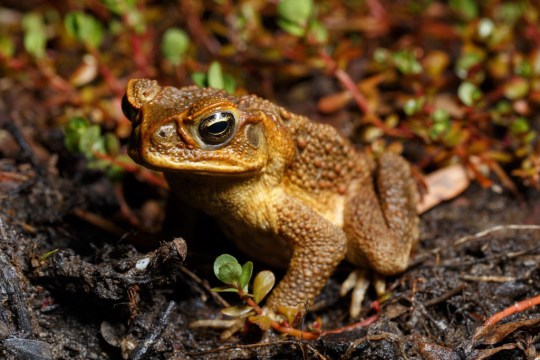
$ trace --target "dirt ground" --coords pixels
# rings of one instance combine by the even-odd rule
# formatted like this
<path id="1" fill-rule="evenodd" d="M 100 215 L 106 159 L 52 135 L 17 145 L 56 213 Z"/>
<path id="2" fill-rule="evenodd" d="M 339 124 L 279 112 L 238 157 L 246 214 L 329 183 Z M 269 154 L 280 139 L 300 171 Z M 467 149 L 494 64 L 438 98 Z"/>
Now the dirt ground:
<path id="1" fill-rule="evenodd" d="M 53 128 L 44 132 L 42 124 L 35 120 L 40 109 L 29 111 L 1 112 L 0 203 L 0 336 L 0 357 L 8 359 L 285 359 L 537 359 L 540 351 L 540 309 L 536 307 L 511 316 L 479 333 L 478 329 L 489 316 L 515 303 L 540 293 L 540 230 L 531 225 L 540 225 L 540 194 L 531 190 L 522 190 L 518 195 L 508 193 L 498 186 L 487 190 L 474 184 L 462 195 L 423 214 L 421 222 L 421 242 L 406 273 L 388 279 L 389 297 L 383 302 L 379 320 L 370 326 L 324 336 L 313 342 L 262 333 L 252 326 L 225 341 L 219 339 L 220 330 L 189 328 L 194 320 L 220 318 L 221 301 L 208 288 L 219 285 L 211 270 L 213 259 L 223 253 L 235 254 L 242 262 L 247 259 L 231 246 L 211 219 L 181 205 L 162 190 L 152 188 L 127 174 L 119 187 L 99 172 L 84 168 L 84 159 L 67 153 L 63 147 L 61 130 Z M 339 284 L 353 268 L 343 263 L 320 297 L 319 310 L 307 314 L 306 325 L 320 318 L 324 329 L 339 329 L 353 322 L 347 316 L 348 298 L 338 298 Z M 128 202 L 128 206 L 159 222 L 146 228 L 162 229 L 151 233 L 135 232 L 130 224 L 117 217 L 120 205 L 115 194 L 120 188 Z M 3 98 L 8 102 L 15 97 L 21 110 L 27 95 L 12 88 Z M 374 314 L 369 304 L 376 300 L 375 292 L 369 292 L 361 318 Z M 255 263 L 255 272 L 266 268 L 264 264 Z M 238 300 L 233 296 L 224 296 L 231 304 Z M 157 214 L 166 214 L 162 223 Z"/>

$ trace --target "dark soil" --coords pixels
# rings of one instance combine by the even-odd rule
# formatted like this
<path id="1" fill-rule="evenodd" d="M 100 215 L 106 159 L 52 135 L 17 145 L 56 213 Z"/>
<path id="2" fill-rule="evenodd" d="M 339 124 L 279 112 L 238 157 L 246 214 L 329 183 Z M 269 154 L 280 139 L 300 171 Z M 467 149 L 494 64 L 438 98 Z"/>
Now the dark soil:
<path id="1" fill-rule="evenodd" d="M 519 195 L 473 185 L 461 196 L 422 215 L 422 237 L 409 269 L 403 274 L 389 279 L 390 297 L 382 305 L 379 320 L 371 326 L 322 337 L 315 341 L 306 341 L 262 333 L 252 326 L 226 341 L 220 340 L 220 330 L 189 328 L 193 320 L 220 318 L 221 300 L 207 289 L 218 284 L 211 271 L 212 260 L 225 251 L 245 260 L 228 242 L 211 219 L 171 200 L 166 207 L 167 194 L 126 175 L 120 188 L 137 215 L 159 220 L 167 207 L 165 221 L 147 227 L 162 231 L 133 232 L 134 227 L 118 216 L 119 205 L 114 191 L 119 189 L 101 173 L 85 169 L 84 159 L 67 154 L 63 148 L 61 131 L 55 129 L 44 131 L 45 126 L 34 119 L 41 109 L 32 106 L 33 112 L 18 111 L 16 120 L 6 108 L 2 110 L 0 177 L 0 338 L 0 357 L 8 359 L 229 359 L 246 358 L 269 359 L 484 359 L 535 359 L 540 350 L 540 311 L 537 307 L 508 317 L 502 323 L 475 333 L 489 316 L 515 303 L 540 293 L 540 231 L 526 228 L 500 229 L 481 236 L 472 236 L 480 231 L 508 224 L 540 224 L 540 194 L 524 189 Z M 320 318 L 325 329 L 337 329 L 352 322 L 347 316 L 348 298 L 337 297 L 338 285 L 352 268 L 344 263 L 321 296 L 320 310 L 307 314 L 306 325 Z M 370 291 L 362 317 L 372 315 L 369 304 L 377 298 Z M 4 98 L 17 98 L 18 106 L 24 109 L 26 97 L 15 97 L 13 88 Z M 235 296 L 224 296 L 228 302 L 236 303 Z M 264 269 L 264 264 L 255 264 L 255 271 Z"/>

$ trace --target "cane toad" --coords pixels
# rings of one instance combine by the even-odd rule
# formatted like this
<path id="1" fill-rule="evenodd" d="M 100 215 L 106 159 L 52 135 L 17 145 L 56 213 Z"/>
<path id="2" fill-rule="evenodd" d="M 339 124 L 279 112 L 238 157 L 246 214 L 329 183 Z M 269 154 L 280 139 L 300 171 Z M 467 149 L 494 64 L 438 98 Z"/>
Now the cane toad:
<path id="1" fill-rule="evenodd" d="M 250 256 L 275 265 L 289 265 L 286 274 L 267 300 L 267 307 L 274 308 L 280 305 L 294 307 L 302 303 L 313 302 L 339 263 L 345 258 L 354 264 L 387 276 L 401 272 L 407 267 L 411 249 L 418 238 L 417 193 L 408 162 L 396 154 L 386 152 L 375 162 L 361 154 L 331 126 L 312 122 L 306 117 L 293 114 L 271 102 L 252 95 L 236 97 L 219 90 L 192 86 L 183 88 L 163 87 L 153 80 L 135 79 L 129 81 L 122 105 L 125 115 L 132 121 L 133 130 L 128 153 L 139 164 L 163 172 L 174 194 L 216 218 L 236 245 Z"/>

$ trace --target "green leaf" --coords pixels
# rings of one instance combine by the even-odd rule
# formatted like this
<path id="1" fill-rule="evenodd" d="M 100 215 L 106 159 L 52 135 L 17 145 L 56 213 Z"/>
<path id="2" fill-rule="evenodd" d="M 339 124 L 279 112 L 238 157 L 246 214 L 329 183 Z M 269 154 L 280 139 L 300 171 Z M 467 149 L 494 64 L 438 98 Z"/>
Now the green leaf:
<path id="1" fill-rule="evenodd" d="M 207 83 L 207 76 L 205 73 L 201 72 L 193 72 L 191 76 L 192 80 L 197 86 L 201 87 L 205 87 Z"/>
<path id="2" fill-rule="evenodd" d="M 239 306 L 233 306 L 222 309 L 221 312 L 226 315 L 233 317 L 240 317 L 248 313 L 253 310 L 252 308 L 246 305 L 241 305 Z"/>
<path id="3" fill-rule="evenodd" d="M 64 129 L 65 135 L 64 139 L 64 143 L 67 149 L 72 152 L 76 153 L 81 151 L 79 144 L 82 136 L 86 130 L 90 125 L 86 119 L 80 117 L 76 117 L 71 119 Z"/>
<path id="4" fill-rule="evenodd" d="M 295 24 L 305 29 L 308 22 L 313 12 L 313 8 L 314 8 L 312 0 L 280 0 L 277 6 L 277 10 L 280 20 L 291 24 Z"/>
<path id="5" fill-rule="evenodd" d="M 64 25 L 68 34 L 78 40 L 83 42 L 88 48 L 97 48 L 101 45 L 103 38 L 103 28 L 100 22 L 94 17 L 79 11 L 77 12 L 71 12 L 66 15 L 64 21 Z"/>
<path id="6" fill-rule="evenodd" d="M 478 8 L 476 0 L 450 0 L 449 4 L 452 9 L 463 16 L 467 20 L 472 20 L 477 16 L 478 12 Z"/>
<path id="7" fill-rule="evenodd" d="M 105 148 L 105 143 L 104 139 L 101 135 L 101 128 L 97 125 L 91 125 L 82 133 L 79 144 L 79 148 L 82 153 L 88 158 L 93 158 L 95 152 L 106 153 Z"/>
<path id="8" fill-rule="evenodd" d="M 514 70 L 515 74 L 520 76 L 527 77 L 531 77 L 533 74 L 533 67 L 530 62 L 526 61 L 527 60 L 523 60 L 521 61 L 515 65 Z"/>
<path id="9" fill-rule="evenodd" d="M 216 259 L 214 263 L 214 272 L 217 278 L 226 284 L 236 286 L 240 283 L 240 279 L 242 274 L 242 268 L 236 259 L 232 256 L 227 254 L 223 254 Z"/>
<path id="10" fill-rule="evenodd" d="M 374 50 L 373 54 L 373 58 L 375 62 L 382 64 L 387 63 L 391 57 L 391 53 L 385 48 L 378 48 Z"/>
<path id="11" fill-rule="evenodd" d="M 414 99 L 408 99 L 405 103 L 403 108 L 406 115 L 410 116 L 414 114 L 415 113 L 417 108 L 416 105 L 416 100 Z"/>
<path id="12" fill-rule="evenodd" d="M 56 249 L 49 251 L 40 256 L 39 260 L 44 261 L 49 257 L 59 251 L 59 249 Z"/>
<path id="13" fill-rule="evenodd" d="M 305 28 L 297 23 L 288 21 L 283 19 L 279 19 L 277 22 L 279 26 L 280 27 L 285 31 L 290 34 L 298 37 L 302 37 L 305 33 Z"/>
<path id="14" fill-rule="evenodd" d="M 515 100 L 520 99 L 524 97 L 528 94 L 530 88 L 529 83 L 526 79 L 519 77 L 515 77 L 508 80 L 504 85 L 504 96 L 511 100 Z"/>
<path id="15" fill-rule="evenodd" d="M 479 100 L 483 95 L 480 89 L 475 85 L 471 83 L 466 81 L 461 84 L 458 89 L 458 96 L 461 101 L 467 106 L 471 106 Z"/>
<path id="16" fill-rule="evenodd" d="M 224 79 L 221 66 L 218 61 L 215 61 L 210 64 L 208 71 L 208 86 L 213 88 L 220 89 L 224 89 Z"/>
<path id="17" fill-rule="evenodd" d="M 115 156 L 119 155 L 121 145 L 119 140 L 117 136 L 112 133 L 109 132 L 104 135 L 104 138 L 106 153 Z"/>
<path id="18" fill-rule="evenodd" d="M 222 254 L 215 259 L 213 266 L 214 274 L 218 277 L 220 267 L 228 263 L 234 263 L 234 262 L 238 263 L 237 259 L 231 255 L 227 254 Z"/>
<path id="19" fill-rule="evenodd" d="M 46 33 L 45 28 L 42 17 L 40 14 L 30 12 L 30 13 L 25 14 L 22 20 L 22 23 L 24 31 L 24 37 L 23 41 L 25 50 L 33 56 L 37 58 L 41 58 L 45 55 L 46 37 Z"/>
<path id="20" fill-rule="evenodd" d="M 1 55 L 7 58 L 11 58 L 13 55 L 15 51 L 15 45 L 13 41 L 10 37 L 4 35 L 0 35 L 0 55 Z"/>
<path id="21" fill-rule="evenodd" d="M 432 140 L 436 140 L 437 139 L 442 135 L 446 134 L 449 130 L 450 128 L 449 123 L 435 123 L 429 128 L 428 132 L 429 136 Z"/>
<path id="22" fill-rule="evenodd" d="M 258 273 L 255 278 L 253 284 L 253 300 L 258 304 L 271 290 L 275 283 L 275 276 L 271 271 L 265 270 Z"/>
<path id="23" fill-rule="evenodd" d="M 230 94 L 234 94 L 236 87 L 236 82 L 233 76 L 232 76 L 228 74 L 224 74 L 224 78 L 223 76 L 224 82 L 224 90 Z"/>
<path id="24" fill-rule="evenodd" d="M 523 14 L 527 7 L 526 3 L 522 2 L 505 2 L 497 5 L 494 9 L 496 19 L 504 22 L 512 26 Z"/>
<path id="25" fill-rule="evenodd" d="M 449 115 L 447 111 L 443 109 L 438 108 L 433 112 L 432 117 L 435 122 L 439 122 L 440 123 L 449 121 Z"/>
<path id="26" fill-rule="evenodd" d="M 315 20 L 310 23 L 308 31 L 309 35 L 313 37 L 317 42 L 323 44 L 327 42 L 329 36 L 328 31 L 325 26 L 320 22 Z"/>
<path id="27" fill-rule="evenodd" d="M 226 286 L 223 286 L 211 288 L 211 291 L 216 292 L 234 292 L 238 293 L 239 291 L 236 287 L 232 287 L 228 285 L 224 285 Z"/>
<path id="28" fill-rule="evenodd" d="M 457 61 L 456 66 L 456 74 L 462 79 L 466 79 L 469 73 L 469 69 L 483 61 L 485 57 L 485 54 L 480 52 L 466 52 L 461 55 Z"/>
<path id="29" fill-rule="evenodd" d="M 251 261 L 247 261 L 242 267 L 242 273 L 240 279 L 240 285 L 242 289 L 246 292 L 248 291 L 248 286 L 251 279 L 252 274 L 253 270 L 253 264 Z"/>
<path id="30" fill-rule="evenodd" d="M 171 28 L 164 32 L 162 43 L 161 50 L 164 57 L 175 66 L 179 64 L 183 61 L 184 56 L 187 51 L 189 46 L 190 40 L 186 32 L 181 29 L 177 28 Z"/>
<path id="31" fill-rule="evenodd" d="M 218 279 L 227 284 L 237 286 L 240 282 L 240 278 L 242 274 L 242 269 L 239 263 L 227 263 L 219 268 L 219 274 Z"/>
<path id="32" fill-rule="evenodd" d="M 530 128 L 529 123 L 526 118 L 522 117 L 520 117 L 516 119 L 516 120 L 512 122 L 510 127 L 510 131 L 515 135 L 523 134 L 529 131 Z"/>
<path id="33" fill-rule="evenodd" d="M 406 115 L 410 116 L 416 113 L 421 112 L 425 103 L 426 99 L 424 96 L 420 96 L 420 97 L 407 100 L 404 105 L 404 111 Z"/>
<path id="34" fill-rule="evenodd" d="M 127 11 L 135 8 L 136 2 L 138 0 L 101 0 L 102 2 L 109 10 L 117 15 L 122 15 L 126 13 Z"/>
<path id="35" fill-rule="evenodd" d="M 399 51 L 393 54 L 393 61 L 397 69 L 402 73 L 406 75 L 415 74 L 419 74 L 422 70 L 422 66 L 417 60 L 412 52 L 408 51 Z"/>
<path id="36" fill-rule="evenodd" d="M 285 31 L 295 36 L 301 37 L 305 35 L 311 17 L 312 17 L 314 6 L 312 0 L 280 0 L 277 7 L 278 17 L 277 24 Z M 317 32 L 319 30 L 313 29 Z"/>

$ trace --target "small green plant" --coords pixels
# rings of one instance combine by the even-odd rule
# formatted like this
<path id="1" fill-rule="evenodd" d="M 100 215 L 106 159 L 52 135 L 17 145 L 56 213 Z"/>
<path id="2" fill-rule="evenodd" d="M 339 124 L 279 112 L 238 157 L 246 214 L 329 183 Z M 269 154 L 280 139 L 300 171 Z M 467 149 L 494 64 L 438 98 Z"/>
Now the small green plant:
<path id="1" fill-rule="evenodd" d="M 80 11 L 71 12 L 66 15 L 64 19 L 64 25 L 68 34 L 77 40 L 82 42 L 90 49 L 97 49 L 102 43 L 105 31 L 103 25 L 99 22 L 97 18 L 89 14 L 84 13 Z"/>
<path id="2" fill-rule="evenodd" d="M 22 22 L 24 30 L 24 47 L 27 52 L 36 58 L 43 58 L 45 55 L 45 51 L 47 39 L 46 36 L 45 25 L 43 21 L 42 15 L 37 13 L 32 12 L 24 15 Z"/>
<path id="3" fill-rule="evenodd" d="M 226 285 L 211 289 L 216 292 L 237 292 L 244 301 L 251 300 L 249 303 L 254 302 L 250 305 L 257 305 L 263 300 L 273 287 L 275 282 L 275 277 L 272 272 L 265 270 L 258 273 L 253 281 L 252 294 L 248 293 L 248 288 L 253 272 L 253 264 L 250 260 L 241 266 L 235 257 L 227 254 L 224 254 L 215 259 L 214 266 L 214 272 L 216 277 Z M 223 309 L 222 312 L 227 315 L 236 316 L 247 314 L 253 309 L 249 304 L 245 306 L 235 306 Z"/>
<path id="4" fill-rule="evenodd" d="M 189 47 L 190 41 L 189 37 L 186 32 L 179 28 L 171 28 L 166 30 L 163 36 L 161 48 L 162 53 L 165 58 L 173 65 L 178 65 L 182 63 L 185 55 Z"/>
<path id="5" fill-rule="evenodd" d="M 210 87 L 224 90 L 231 94 L 234 93 L 236 86 L 234 78 L 231 75 L 223 73 L 222 68 L 219 62 L 214 61 L 210 65 L 208 69 L 207 73 L 201 72 L 194 72 L 192 75 L 192 79 L 197 86 L 204 87 Z"/>
<path id="6" fill-rule="evenodd" d="M 88 161 L 88 167 L 92 169 L 104 170 L 110 178 L 116 179 L 120 177 L 123 172 L 123 168 L 117 164 L 118 162 L 129 163 L 133 162 L 125 155 L 120 154 L 120 146 L 118 138 L 111 133 L 102 134 L 100 125 L 92 124 L 84 118 L 80 117 L 73 117 L 64 128 L 65 137 L 64 142 L 67 149 L 72 152 L 84 155 Z"/>
<path id="7" fill-rule="evenodd" d="M 253 272 L 253 263 L 249 261 L 242 265 L 233 256 L 226 254 L 222 254 L 214 261 L 214 272 L 217 278 L 226 285 L 213 288 L 212 291 L 219 292 L 234 292 L 239 294 L 240 298 L 244 301 L 244 305 L 232 306 L 222 309 L 222 313 L 226 315 L 241 318 L 247 318 L 248 321 L 258 326 L 264 331 L 272 328 L 279 332 L 301 338 L 308 339 L 316 339 L 319 335 L 318 333 L 301 331 L 292 327 L 301 313 L 297 309 L 293 309 L 288 307 L 281 307 L 277 310 L 284 320 L 279 321 L 275 320 L 273 315 L 259 306 L 260 302 L 269 294 L 275 283 L 275 276 L 271 271 L 263 270 L 256 275 L 251 286 L 252 294 L 248 291 Z"/>

